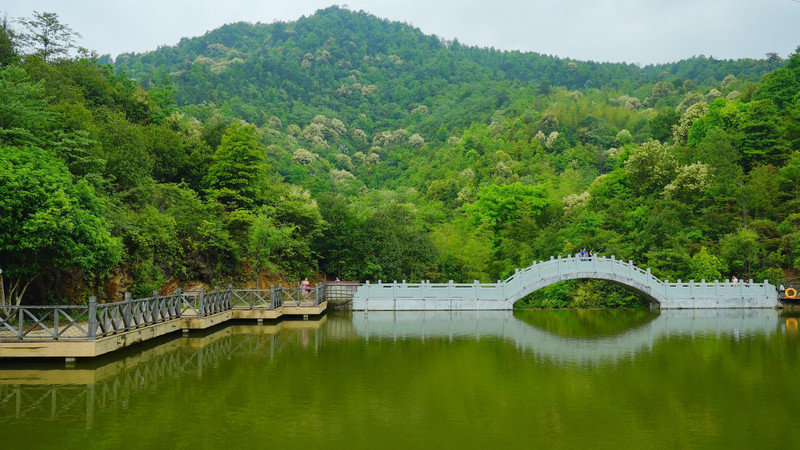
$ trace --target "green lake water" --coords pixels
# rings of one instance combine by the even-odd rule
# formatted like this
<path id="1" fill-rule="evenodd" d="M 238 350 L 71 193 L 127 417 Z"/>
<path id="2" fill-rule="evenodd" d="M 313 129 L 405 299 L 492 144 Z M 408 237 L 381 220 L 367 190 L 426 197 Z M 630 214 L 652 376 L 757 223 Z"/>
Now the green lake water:
<path id="1" fill-rule="evenodd" d="M 574 311 L 329 313 L 318 320 L 280 322 L 272 324 L 239 323 L 184 337 L 177 335 L 66 368 L 62 361 L 46 363 L 0 360 L 0 448 L 187 448 L 373 449 L 444 448 L 800 448 L 800 338 L 797 329 L 798 316 L 772 310 Z"/>

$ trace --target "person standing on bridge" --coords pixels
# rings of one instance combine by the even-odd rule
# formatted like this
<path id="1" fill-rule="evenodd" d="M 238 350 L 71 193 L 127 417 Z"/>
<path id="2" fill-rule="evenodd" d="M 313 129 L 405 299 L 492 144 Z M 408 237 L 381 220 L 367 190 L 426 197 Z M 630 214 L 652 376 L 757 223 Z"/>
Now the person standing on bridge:
<path id="1" fill-rule="evenodd" d="M 309 294 L 311 290 L 311 285 L 307 277 L 305 277 L 303 281 L 301 283 L 301 288 L 303 296 L 303 297 L 307 297 Z"/>

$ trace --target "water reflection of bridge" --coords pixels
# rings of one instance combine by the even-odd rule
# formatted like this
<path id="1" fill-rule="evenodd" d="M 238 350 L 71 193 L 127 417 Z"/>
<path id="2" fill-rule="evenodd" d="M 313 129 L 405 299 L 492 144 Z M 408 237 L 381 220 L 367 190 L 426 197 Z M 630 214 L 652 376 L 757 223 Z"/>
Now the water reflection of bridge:
<path id="1" fill-rule="evenodd" d="M 653 315 L 650 321 L 610 335 L 589 338 L 564 336 L 531 325 L 517 317 L 529 311 L 377 311 L 353 313 L 353 323 L 358 334 L 365 339 L 445 338 L 452 339 L 467 336 L 499 338 L 512 343 L 518 348 L 555 361 L 585 364 L 597 364 L 635 356 L 639 352 L 652 349 L 653 344 L 662 339 L 667 339 L 673 336 L 730 335 L 738 337 L 754 335 L 770 335 L 780 329 L 779 314 L 776 310 L 761 309 L 725 310 L 665 310 Z M 547 314 L 551 311 L 530 311 L 530 313 Z"/>

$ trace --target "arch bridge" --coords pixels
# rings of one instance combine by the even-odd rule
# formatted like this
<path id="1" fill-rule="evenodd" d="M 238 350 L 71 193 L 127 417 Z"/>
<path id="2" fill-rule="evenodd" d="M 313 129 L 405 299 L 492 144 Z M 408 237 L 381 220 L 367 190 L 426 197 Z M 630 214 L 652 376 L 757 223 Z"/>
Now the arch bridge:
<path id="1" fill-rule="evenodd" d="M 353 310 L 511 310 L 516 301 L 542 288 L 563 281 L 575 279 L 596 279 L 605 280 L 622 286 L 641 295 L 650 301 L 653 308 L 673 309 L 728 308 L 774 308 L 778 306 L 777 288 L 766 280 L 756 284 L 752 280 L 735 283 L 728 281 L 684 281 L 671 282 L 660 279 L 652 275 L 650 269 L 642 269 L 634 265 L 632 261 L 621 261 L 613 257 L 586 257 L 570 255 L 566 258 L 552 257 L 546 261 L 539 261 L 524 269 L 519 269 L 506 280 L 495 283 L 431 283 L 427 282 L 417 283 L 368 283 L 360 287 L 353 297 Z"/>

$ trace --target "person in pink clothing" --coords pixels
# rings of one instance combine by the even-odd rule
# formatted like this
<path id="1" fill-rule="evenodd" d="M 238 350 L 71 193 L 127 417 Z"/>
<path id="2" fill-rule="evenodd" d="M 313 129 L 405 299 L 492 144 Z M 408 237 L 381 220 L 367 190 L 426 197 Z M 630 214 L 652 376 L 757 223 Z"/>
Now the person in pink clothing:
<path id="1" fill-rule="evenodd" d="M 311 290 L 311 285 L 307 277 L 306 276 L 302 282 L 301 283 L 301 287 L 304 298 L 308 296 Z"/>

